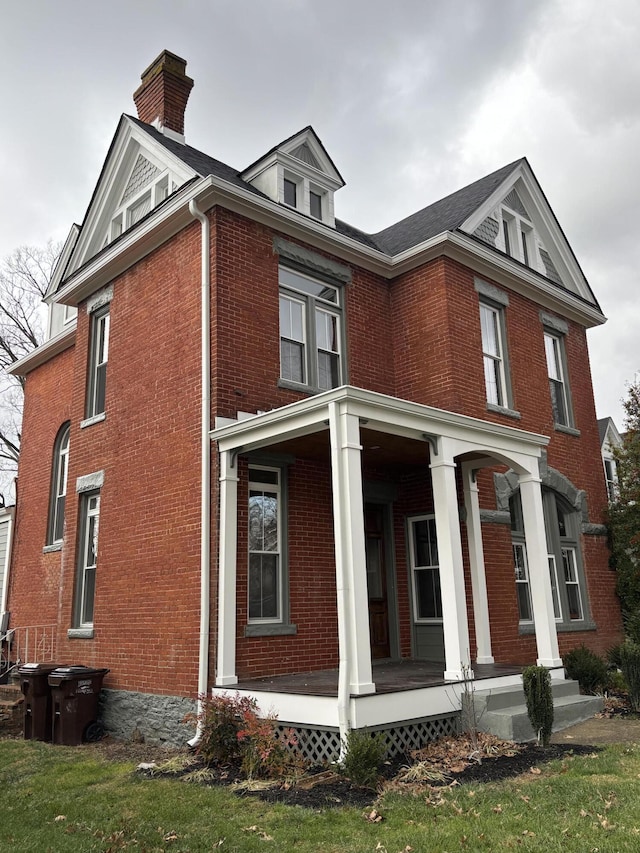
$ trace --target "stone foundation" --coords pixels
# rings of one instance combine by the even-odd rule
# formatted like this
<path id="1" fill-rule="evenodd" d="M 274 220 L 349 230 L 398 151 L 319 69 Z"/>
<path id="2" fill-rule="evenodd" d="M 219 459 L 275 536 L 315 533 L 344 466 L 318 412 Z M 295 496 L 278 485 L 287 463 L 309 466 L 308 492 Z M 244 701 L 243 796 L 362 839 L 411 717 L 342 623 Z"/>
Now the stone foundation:
<path id="1" fill-rule="evenodd" d="M 181 697 L 140 693 L 138 692 L 102 689 L 99 706 L 99 717 L 106 729 L 107 733 L 121 739 L 142 741 L 170 746 L 182 746 L 195 734 L 195 724 L 186 724 L 182 721 L 186 715 L 195 711 L 196 701 Z"/>

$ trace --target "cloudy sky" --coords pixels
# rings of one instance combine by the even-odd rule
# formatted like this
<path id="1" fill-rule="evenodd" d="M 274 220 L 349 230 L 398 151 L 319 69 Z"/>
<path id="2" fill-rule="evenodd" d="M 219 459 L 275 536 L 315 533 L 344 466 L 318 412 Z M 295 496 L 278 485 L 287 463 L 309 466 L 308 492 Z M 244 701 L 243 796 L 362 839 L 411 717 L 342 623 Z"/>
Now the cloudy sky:
<path id="1" fill-rule="evenodd" d="M 103 4 L 74 0 L 28 0 L 0 5 L 0 69 L 2 108 L 0 147 L 0 259 L 18 246 L 65 238 L 72 221 L 81 222 L 120 113 L 136 113 L 131 97 L 145 68 L 164 47 L 184 57 L 195 83 L 186 114 L 186 141 L 239 169 L 303 126 L 312 123 L 348 184 L 336 198 L 336 215 L 367 231 L 377 230 L 521 156 L 526 154 L 609 320 L 606 325 L 588 332 L 598 416 L 612 415 L 622 426 L 621 398 L 640 365 L 640 239 L 634 217 L 640 213 L 640 6 L 637 0 L 357 0 L 110 0 Z"/>

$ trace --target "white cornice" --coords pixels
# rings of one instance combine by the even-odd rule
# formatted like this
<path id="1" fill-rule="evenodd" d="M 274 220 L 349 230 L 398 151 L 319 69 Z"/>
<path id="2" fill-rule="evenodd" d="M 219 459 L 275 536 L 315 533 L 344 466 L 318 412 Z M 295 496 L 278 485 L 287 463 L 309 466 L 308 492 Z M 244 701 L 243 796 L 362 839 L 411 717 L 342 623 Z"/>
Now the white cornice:
<path id="1" fill-rule="evenodd" d="M 75 322 L 70 327 L 61 332 L 27 355 L 17 361 L 8 368 L 6 372 L 12 375 L 19 376 L 25 376 L 33 370 L 75 344 L 76 326 Z"/>
<path id="2" fill-rule="evenodd" d="M 602 324 L 605 319 L 598 307 L 557 286 L 534 271 L 493 250 L 488 246 L 460 232 L 444 232 L 393 257 L 363 244 L 289 208 L 278 204 L 265 197 L 214 176 L 208 176 L 183 187 L 139 224 L 101 252 L 69 277 L 55 299 L 65 304 L 76 305 L 98 288 L 108 283 L 193 221 L 188 209 L 190 200 L 194 198 L 203 211 L 219 205 L 331 254 L 345 261 L 390 279 L 443 255 L 460 261 L 476 273 L 520 292 L 548 309 L 558 312 L 588 327 Z"/>

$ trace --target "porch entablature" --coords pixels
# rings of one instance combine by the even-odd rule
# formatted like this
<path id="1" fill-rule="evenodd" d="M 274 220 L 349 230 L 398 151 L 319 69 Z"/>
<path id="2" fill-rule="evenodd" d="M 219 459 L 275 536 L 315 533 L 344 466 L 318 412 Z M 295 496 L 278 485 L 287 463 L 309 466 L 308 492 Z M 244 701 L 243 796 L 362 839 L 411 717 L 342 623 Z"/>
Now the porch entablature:
<path id="1" fill-rule="evenodd" d="M 233 453 L 254 451 L 278 443 L 329 429 L 329 415 L 331 404 L 336 402 L 341 412 L 356 416 L 367 429 L 425 442 L 431 448 L 432 459 L 442 454 L 450 459 L 472 454 L 481 460 L 476 467 L 503 462 L 518 473 L 538 475 L 538 459 L 549 440 L 546 436 L 486 421 L 363 389 L 346 385 L 300 401 L 219 427 L 210 432 L 211 438 L 217 441 L 219 450 Z"/>

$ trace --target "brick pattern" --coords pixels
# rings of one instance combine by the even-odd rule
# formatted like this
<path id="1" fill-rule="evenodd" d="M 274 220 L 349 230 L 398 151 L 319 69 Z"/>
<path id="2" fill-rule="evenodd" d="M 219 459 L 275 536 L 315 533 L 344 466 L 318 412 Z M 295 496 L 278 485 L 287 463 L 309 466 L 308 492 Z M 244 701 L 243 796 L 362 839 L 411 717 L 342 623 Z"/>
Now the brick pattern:
<path id="1" fill-rule="evenodd" d="M 14 624 L 57 623 L 59 658 L 66 662 L 110 667 L 106 688 L 193 697 L 197 683 L 200 577 L 200 225 L 194 223 L 114 281 L 105 420 L 82 430 L 90 318 L 80 305 L 75 347 L 32 372 L 28 377 L 9 606 Z M 477 291 L 471 270 L 443 257 L 388 282 L 355 266 L 344 290 L 348 377 L 350 384 L 551 436 L 547 460 L 587 494 L 590 522 L 602 522 L 606 501 L 584 329 L 570 322 L 565 347 L 578 437 L 554 431 L 538 305 L 511 291 L 505 315 L 516 419 L 486 409 Z M 298 452 L 289 469 L 289 567 L 290 619 L 298 628 L 295 636 L 244 637 L 247 614 L 247 460 L 239 458 L 237 670 L 241 679 L 335 667 L 338 660 L 336 593 L 330 470 L 328 451 Z M 304 394 L 279 387 L 278 260 L 269 228 L 221 208 L 211 210 L 211 300 L 212 416 L 234 417 L 237 411 L 267 410 L 304 398 Z M 493 644 L 496 661 L 517 663 L 535 660 L 535 637 L 519 635 L 509 527 L 492 523 L 483 529 Z M 394 484 L 399 495 L 393 506 L 393 539 L 399 644 L 402 656 L 412 655 L 412 624 L 405 528 L 407 516 L 432 511 L 427 457 L 423 466 L 366 468 L 364 480 Z M 93 640 L 66 638 L 72 624 L 78 511 L 76 478 L 104 469 Z M 582 543 L 588 590 L 597 632 L 560 635 L 561 651 L 583 641 L 602 652 L 619 636 L 618 610 L 603 537 L 585 536 Z M 71 419 L 70 464 L 63 551 L 44 554 L 52 446 L 61 423 Z M 212 630 L 217 620 L 217 461 L 214 447 L 212 462 Z M 491 471 L 479 478 L 481 506 L 495 510 Z M 465 531 L 462 527 L 472 655 L 473 619 Z M 211 674 L 213 680 L 217 639 L 211 630 Z"/>

